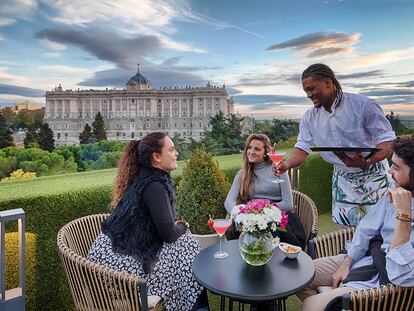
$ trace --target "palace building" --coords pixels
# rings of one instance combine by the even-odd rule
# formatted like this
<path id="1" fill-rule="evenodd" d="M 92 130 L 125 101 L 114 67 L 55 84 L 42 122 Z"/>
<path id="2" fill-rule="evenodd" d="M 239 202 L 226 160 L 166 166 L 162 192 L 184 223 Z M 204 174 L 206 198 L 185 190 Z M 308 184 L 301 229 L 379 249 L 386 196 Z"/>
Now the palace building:
<path id="1" fill-rule="evenodd" d="M 87 123 L 91 127 L 97 112 L 101 113 L 104 119 L 108 140 L 114 140 L 127 141 L 133 139 L 139 139 L 151 132 L 160 131 L 167 133 L 171 137 L 179 133 L 185 139 L 192 138 L 196 140 L 200 139 L 204 131 L 209 128 L 210 117 L 221 111 L 226 115 L 234 113 L 234 101 L 228 94 L 224 85 L 220 87 L 214 86 L 209 83 L 204 87 L 166 87 L 155 90 L 149 81 L 141 73 L 138 65 L 138 71 L 127 83 L 125 89 L 119 90 L 115 89 L 97 90 L 92 89 L 86 90 L 64 90 L 60 84 L 52 91 L 46 91 L 46 108 L 44 122 L 49 124 L 54 133 L 55 146 L 79 144 L 79 136 Z"/>

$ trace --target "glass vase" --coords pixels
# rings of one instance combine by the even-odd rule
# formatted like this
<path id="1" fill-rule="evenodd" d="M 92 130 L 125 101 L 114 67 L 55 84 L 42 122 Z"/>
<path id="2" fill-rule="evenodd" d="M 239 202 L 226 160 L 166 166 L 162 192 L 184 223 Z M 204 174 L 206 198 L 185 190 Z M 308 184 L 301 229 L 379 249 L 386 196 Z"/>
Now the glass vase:
<path id="1" fill-rule="evenodd" d="M 256 233 L 242 232 L 239 238 L 239 250 L 242 257 L 247 263 L 253 266 L 260 266 L 265 264 L 271 259 L 273 251 L 275 244 L 275 240 L 270 232 L 264 233 Z"/>

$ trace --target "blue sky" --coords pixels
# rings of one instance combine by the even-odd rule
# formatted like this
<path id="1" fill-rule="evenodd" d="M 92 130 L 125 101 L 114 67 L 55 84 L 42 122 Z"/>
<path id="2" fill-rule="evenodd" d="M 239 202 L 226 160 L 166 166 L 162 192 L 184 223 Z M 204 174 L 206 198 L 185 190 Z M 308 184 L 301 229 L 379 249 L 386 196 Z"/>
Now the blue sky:
<path id="1" fill-rule="evenodd" d="M 141 71 L 156 88 L 167 86 L 202 86 L 208 82 L 220 86 L 224 83 L 236 102 L 235 110 L 243 114 L 272 117 L 300 118 L 306 109 L 312 106 L 301 88 L 300 74 L 310 64 L 320 62 L 328 64 L 335 72 L 345 91 L 362 93 L 378 101 L 386 112 L 393 111 L 401 115 L 414 115 L 414 0 L 364 0 L 242 1 L 221 0 L 217 1 L 111 0 L 0 0 L 0 106 L 27 100 L 44 103 L 44 92 L 61 83 L 64 89 L 123 88 L 126 82 L 136 71 L 137 63 L 141 63 Z"/>

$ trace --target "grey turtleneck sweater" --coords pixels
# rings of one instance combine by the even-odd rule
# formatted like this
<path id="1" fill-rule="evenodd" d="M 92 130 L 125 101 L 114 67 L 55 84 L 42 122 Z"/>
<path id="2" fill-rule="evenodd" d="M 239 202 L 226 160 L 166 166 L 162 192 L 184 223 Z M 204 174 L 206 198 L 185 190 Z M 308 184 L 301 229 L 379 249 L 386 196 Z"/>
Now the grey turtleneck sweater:
<path id="1" fill-rule="evenodd" d="M 272 180 L 277 179 L 272 170 L 272 164 L 265 161 L 254 166 L 254 170 L 255 176 L 250 187 L 250 199 L 268 199 L 272 201 L 277 202 L 283 211 L 291 211 L 292 209 L 293 203 L 289 177 L 287 173 L 282 174 L 279 178 L 285 182 L 279 183 L 273 183 Z M 224 205 L 228 213 L 231 213 L 232 208 L 236 205 L 237 199 L 240 189 L 241 181 L 243 170 L 240 170 L 233 180 L 232 186 L 226 198 Z"/>

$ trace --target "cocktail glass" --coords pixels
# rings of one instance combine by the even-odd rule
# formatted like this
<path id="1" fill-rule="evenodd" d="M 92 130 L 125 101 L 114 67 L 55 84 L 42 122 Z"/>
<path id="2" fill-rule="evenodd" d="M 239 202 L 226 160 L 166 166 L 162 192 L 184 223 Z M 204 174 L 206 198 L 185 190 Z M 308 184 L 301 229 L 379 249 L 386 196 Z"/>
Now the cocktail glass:
<path id="1" fill-rule="evenodd" d="M 231 221 L 227 219 L 215 219 L 214 222 L 213 227 L 216 232 L 220 237 L 220 249 L 214 255 L 215 258 L 219 259 L 223 259 L 228 257 L 229 255 L 228 253 L 222 250 L 221 243 L 222 238 L 225 233 L 230 226 L 231 225 Z"/>
<path id="2" fill-rule="evenodd" d="M 276 165 L 280 163 L 283 159 L 286 153 L 283 151 L 278 151 L 274 152 L 270 152 L 266 154 L 270 157 L 270 158 Z M 284 180 L 280 180 L 279 176 L 276 175 L 276 179 L 272 180 L 273 183 L 280 183 L 284 182 Z"/>

